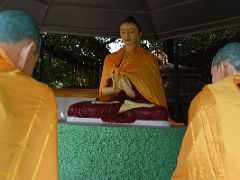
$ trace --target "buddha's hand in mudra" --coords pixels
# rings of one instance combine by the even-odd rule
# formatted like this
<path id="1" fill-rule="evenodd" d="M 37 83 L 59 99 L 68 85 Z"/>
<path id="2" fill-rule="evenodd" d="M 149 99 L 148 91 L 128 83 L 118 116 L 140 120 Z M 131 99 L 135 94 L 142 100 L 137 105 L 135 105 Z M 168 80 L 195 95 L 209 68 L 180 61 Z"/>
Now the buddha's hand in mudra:
<path id="1" fill-rule="evenodd" d="M 117 73 L 113 73 L 111 79 L 112 77 L 112 85 L 114 86 L 112 86 L 114 90 L 119 90 L 119 89 L 118 85 L 121 77 L 122 76 Z"/>
<path id="2" fill-rule="evenodd" d="M 132 85 L 130 81 L 127 77 L 128 76 L 122 75 L 119 80 L 118 84 L 118 88 L 125 92 L 128 96 L 133 98 L 135 97 L 135 93 L 133 89 L 132 90 Z"/>

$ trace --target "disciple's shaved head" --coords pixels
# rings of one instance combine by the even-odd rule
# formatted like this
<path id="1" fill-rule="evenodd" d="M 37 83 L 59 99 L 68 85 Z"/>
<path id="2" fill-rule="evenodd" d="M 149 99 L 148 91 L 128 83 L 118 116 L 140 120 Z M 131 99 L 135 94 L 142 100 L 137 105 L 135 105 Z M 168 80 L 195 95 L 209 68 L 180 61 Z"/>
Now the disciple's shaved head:
<path id="1" fill-rule="evenodd" d="M 219 66 L 222 61 L 226 61 L 232 65 L 234 66 L 234 68 L 240 72 L 240 43 L 234 42 L 235 43 L 230 43 L 226 45 L 218 51 L 213 60 L 212 66 Z"/>
<path id="2" fill-rule="evenodd" d="M 16 10 L 8 10 L 0 12 L 0 42 L 2 43 L 9 44 L 13 44 L 18 42 L 22 40 L 28 39 L 32 40 L 36 43 L 37 47 L 37 52 L 39 52 L 40 36 L 37 24 L 35 23 L 33 19 L 24 13 L 24 12 Z"/>

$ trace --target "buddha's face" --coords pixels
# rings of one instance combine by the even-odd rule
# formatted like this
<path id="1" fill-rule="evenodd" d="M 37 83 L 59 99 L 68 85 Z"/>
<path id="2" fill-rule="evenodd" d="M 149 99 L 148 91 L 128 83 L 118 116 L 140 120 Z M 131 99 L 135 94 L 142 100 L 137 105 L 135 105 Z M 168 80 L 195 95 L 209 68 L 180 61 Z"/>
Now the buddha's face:
<path id="1" fill-rule="evenodd" d="M 121 38 L 123 41 L 125 45 L 137 45 L 141 37 L 141 32 L 139 32 L 137 25 L 136 25 L 133 23 L 123 23 L 122 25 L 121 23 L 120 30 L 120 34 Z"/>

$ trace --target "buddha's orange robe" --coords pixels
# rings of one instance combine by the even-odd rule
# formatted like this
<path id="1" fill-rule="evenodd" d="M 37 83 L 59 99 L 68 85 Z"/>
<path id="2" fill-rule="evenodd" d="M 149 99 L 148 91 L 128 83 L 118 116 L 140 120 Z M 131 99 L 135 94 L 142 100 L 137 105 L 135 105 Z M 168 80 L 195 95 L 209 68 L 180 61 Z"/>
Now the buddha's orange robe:
<path id="1" fill-rule="evenodd" d="M 214 84 L 205 86 L 201 92 L 195 97 L 191 104 L 189 114 L 189 124 L 183 140 L 178 160 L 177 166 L 171 179 L 176 180 L 236 180 L 240 179 L 240 103 L 240 74 L 236 75 L 236 76 L 224 79 Z"/>
<path id="2" fill-rule="evenodd" d="M 167 107 L 162 81 L 157 60 L 155 56 L 144 49 L 139 47 L 128 54 L 126 58 L 121 61 L 124 52 L 124 48 L 122 48 L 118 51 L 110 54 L 106 56 L 104 63 L 99 91 L 100 100 L 104 101 L 108 101 L 111 97 L 102 95 L 102 89 L 107 86 L 107 79 L 111 78 L 113 72 L 116 72 L 122 75 L 126 75 L 131 82 L 142 96 L 152 103 L 157 105 L 161 105 Z M 118 65 L 122 62 L 119 68 Z"/>
<path id="3" fill-rule="evenodd" d="M 57 153 L 57 113 L 55 99 L 52 91 L 48 86 L 36 81 L 32 78 L 23 74 L 20 70 L 14 67 L 14 66 L 2 49 L 0 49 L 0 180 L 58 180 Z"/>

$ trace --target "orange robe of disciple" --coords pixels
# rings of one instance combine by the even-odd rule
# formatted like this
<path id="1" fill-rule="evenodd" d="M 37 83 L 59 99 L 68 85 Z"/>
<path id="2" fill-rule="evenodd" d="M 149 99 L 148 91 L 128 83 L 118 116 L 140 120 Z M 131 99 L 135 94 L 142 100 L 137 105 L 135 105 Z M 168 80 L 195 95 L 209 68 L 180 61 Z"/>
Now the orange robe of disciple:
<path id="1" fill-rule="evenodd" d="M 24 74 L 12 64 L 8 57 L 2 49 L 0 49 L 0 180 L 58 180 L 57 151 L 57 112 L 55 99 L 52 90 L 46 85 L 36 81 L 31 77 Z"/>
<path id="2" fill-rule="evenodd" d="M 233 77 L 230 77 L 213 84 L 205 86 L 201 92 L 195 97 L 191 104 L 189 114 L 189 124 L 182 143 L 177 165 L 172 177 L 173 180 L 236 180 L 240 179 L 240 103 L 240 74 Z"/>
<path id="3" fill-rule="evenodd" d="M 155 56 L 144 49 L 139 47 L 136 48 L 136 49 L 128 53 L 127 57 L 123 59 L 124 48 L 122 48 L 116 52 L 110 54 L 106 56 L 104 63 L 101 81 L 99 91 L 100 100 L 104 101 L 108 101 L 111 97 L 102 95 L 102 89 L 107 86 L 107 80 L 111 77 L 113 72 L 118 73 L 122 75 L 126 75 L 131 82 L 142 96 L 153 104 L 160 105 L 167 107 L 163 86 L 161 77 L 158 64 L 157 65 L 157 60 Z"/>

